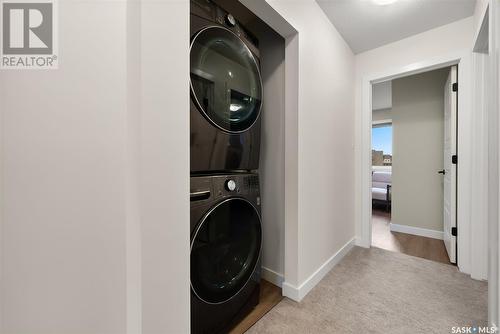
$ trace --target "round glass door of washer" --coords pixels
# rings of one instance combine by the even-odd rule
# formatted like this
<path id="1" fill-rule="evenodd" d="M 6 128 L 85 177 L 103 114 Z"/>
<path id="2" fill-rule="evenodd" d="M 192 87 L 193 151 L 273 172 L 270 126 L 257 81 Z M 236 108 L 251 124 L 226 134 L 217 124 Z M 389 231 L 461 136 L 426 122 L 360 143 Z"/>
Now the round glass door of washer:
<path id="1" fill-rule="evenodd" d="M 253 205 L 241 198 L 233 198 L 224 201 L 215 206 L 200 222 L 192 239 L 190 260 L 191 266 L 191 287 L 195 294 L 202 300 L 208 303 L 215 304 L 221 303 L 230 299 L 240 291 L 250 279 L 256 267 L 260 254 L 262 234 L 260 217 Z"/>
<path id="2" fill-rule="evenodd" d="M 214 26 L 203 29 L 194 36 L 191 43 L 190 60 L 190 77 L 192 94 L 198 107 L 209 120 L 217 127 L 228 132 L 242 132 L 248 130 L 259 117 L 262 101 L 262 83 L 257 60 L 248 47 L 235 33 L 223 27 Z"/>

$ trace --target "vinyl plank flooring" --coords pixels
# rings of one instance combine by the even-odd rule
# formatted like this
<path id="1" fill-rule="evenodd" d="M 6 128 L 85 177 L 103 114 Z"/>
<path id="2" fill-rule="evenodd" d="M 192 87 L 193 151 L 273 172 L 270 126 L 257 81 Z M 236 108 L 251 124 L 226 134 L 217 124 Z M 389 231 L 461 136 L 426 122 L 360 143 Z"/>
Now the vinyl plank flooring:
<path id="1" fill-rule="evenodd" d="M 228 333 L 233 334 L 240 334 L 244 333 L 258 321 L 268 312 L 275 306 L 283 299 L 282 292 L 281 288 L 269 282 L 262 280 L 261 283 L 260 300 L 258 305 L 240 322 Z"/>
<path id="2" fill-rule="evenodd" d="M 403 253 L 409 255 L 447 264 L 450 264 L 449 258 L 443 241 L 441 240 L 390 231 L 390 224 L 391 218 L 390 213 L 374 209 L 372 213 L 372 246 L 383 249 Z"/>

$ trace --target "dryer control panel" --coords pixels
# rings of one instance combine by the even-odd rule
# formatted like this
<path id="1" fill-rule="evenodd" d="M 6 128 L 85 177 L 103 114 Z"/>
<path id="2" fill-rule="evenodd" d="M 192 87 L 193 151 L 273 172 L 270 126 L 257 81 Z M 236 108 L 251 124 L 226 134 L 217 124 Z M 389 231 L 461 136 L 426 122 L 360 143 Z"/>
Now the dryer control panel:
<path id="1" fill-rule="evenodd" d="M 238 21 L 237 15 L 233 13 L 230 13 L 210 0 L 191 0 L 191 14 L 211 21 L 226 27 L 232 31 L 241 38 L 248 40 L 252 45 L 251 50 L 258 53 L 258 39 L 249 31 L 242 26 Z"/>
<path id="2" fill-rule="evenodd" d="M 220 24 L 225 26 L 233 31 L 237 35 L 248 40 L 254 45 L 258 48 L 258 40 L 238 22 L 234 16 L 223 9 L 219 7 L 216 7 L 216 22 Z"/>

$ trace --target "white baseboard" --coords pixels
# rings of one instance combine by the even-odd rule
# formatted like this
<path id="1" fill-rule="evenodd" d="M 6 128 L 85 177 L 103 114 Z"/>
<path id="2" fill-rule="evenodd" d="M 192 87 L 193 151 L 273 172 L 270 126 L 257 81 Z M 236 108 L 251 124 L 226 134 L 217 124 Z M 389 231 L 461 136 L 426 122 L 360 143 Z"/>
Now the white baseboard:
<path id="1" fill-rule="evenodd" d="M 336 253 L 331 257 L 323 264 L 298 287 L 292 285 L 284 281 L 282 287 L 283 291 L 283 295 L 295 301 L 300 302 L 324 277 L 335 265 L 339 263 L 342 258 L 355 246 L 355 237 L 348 242 Z"/>
<path id="2" fill-rule="evenodd" d="M 282 287 L 282 292 L 283 296 L 287 297 L 295 301 L 299 302 L 302 299 L 300 298 L 299 297 L 299 289 L 291 284 L 287 283 L 288 282 L 283 282 Z"/>
<path id="3" fill-rule="evenodd" d="M 277 286 L 282 287 L 284 279 L 282 274 L 280 274 L 268 268 L 264 267 L 262 267 L 261 276 L 263 279 Z"/>
<path id="4" fill-rule="evenodd" d="M 435 230 L 428 229 L 409 226 L 390 223 L 390 230 L 394 232 L 397 232 L 409 234 L 426 237 L 436 239 L 443 240 L 444 236 L 444 232 Z"/>
<path id="5" fill-rule="evenodd" d="M 356 237 L 355 240 L 355 245 L 361 247 L 366 248 L 370 248 L 370 242 L 366 240 L 361 237 Z"/>

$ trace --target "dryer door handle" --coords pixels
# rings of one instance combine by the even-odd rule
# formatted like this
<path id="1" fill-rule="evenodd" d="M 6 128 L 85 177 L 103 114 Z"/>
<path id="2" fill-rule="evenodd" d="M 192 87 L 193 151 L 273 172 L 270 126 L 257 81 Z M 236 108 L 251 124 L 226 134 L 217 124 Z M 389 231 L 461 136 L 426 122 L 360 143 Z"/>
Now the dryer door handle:
<path id="1" fill-rule="evenodd" d="M 194 192 L 190 193 L 190 201 L 197 201 L 207 199 L 210 197 L 210 190 L 205 190 L 207 191 L 202 191 Z"/>

